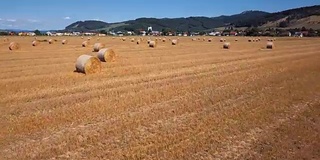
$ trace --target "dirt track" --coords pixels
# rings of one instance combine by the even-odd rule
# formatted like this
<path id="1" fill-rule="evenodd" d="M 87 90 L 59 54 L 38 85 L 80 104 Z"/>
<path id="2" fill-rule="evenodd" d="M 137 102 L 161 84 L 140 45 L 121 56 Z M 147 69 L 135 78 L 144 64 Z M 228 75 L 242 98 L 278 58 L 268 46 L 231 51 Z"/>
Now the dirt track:
<path id="1" fill-rule="evenodd" d="M 193 41 L 189 38 L 181 38 L 178 46 L 173 46 L 168 42 L 159 42 L 157 48 L 148 48 L 145 41 L 139 45 L 128 40 L 124 42 L 117 38 L 99 38 L 101 42 L 114 49 L 118 57 L 114 63 L 103 63 L 102 73 L 90 75 L 75 73 L 75 60 L 79 55 L 87 53 L 93 55 L 92 47 L 82 48 L 81 44 L 83 40 L 78 37 L 66 37 L 70 42 L 66 45 L 61 44 L 62 37 L 58 37 L 55 44 L 42 43 L 36 47 L 30 46 L 33 38 L 23 37 L 9 37 L 10 41 L 19 42 L 22 48 L 16 51 L 8 51 L 8 42 L 0 41 L 0 129 L 0 159 L 79 159 L 83 158 L 124 159 L 277 159 L 320 159 L 320 39 L 277 38 L 274 50 L 265 50 L 266 38 L 262 38 L 261 42 L 247 42 L 247 38 L 240 38 L 236 43 L 233 38 L 226 38 L 231 44 L 231 49 L 223 50 L 218 38 L 214 38 L 213 42 Z M 97 42 L 97 38 L 92 38 L 92 43 Z M 38 37 L 43 40 L 48 37 Z"/>

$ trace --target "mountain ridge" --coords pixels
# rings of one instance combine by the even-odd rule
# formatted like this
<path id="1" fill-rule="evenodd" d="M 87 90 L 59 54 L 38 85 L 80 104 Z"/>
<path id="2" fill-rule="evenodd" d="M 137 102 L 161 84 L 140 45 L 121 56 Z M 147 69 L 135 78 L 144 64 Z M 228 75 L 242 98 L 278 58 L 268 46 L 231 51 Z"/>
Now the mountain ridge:
<path id="1" fill-rule="evenodd" d="M 238 14 L 232 15 L 223 15 L 216 17 L 195 16 L 175 18 L 151 18 L 143 17 L 132 20 L 114 23 L 109 23 L 101 21 L 88 20 L 84 21 L 78 21 L 69 25 L 64 29 L 67 31 L 111 31 L 109 30 L 118 31 L 133 31 L 146 30 L 147 27 L 152 26 L 154 30 L 163 31 L 161 30 L 184 31 L 198 31 L 196 32 L 213 30 L 220 27 L 230 27 L 234 28 L 243 27 L 266 27 L 266 24 L 271 22 L 275 22 L 286 17 L 286 20 L 276 23 L 271 23 L 274 24 L 267 27 L 282 28 L 290 28 L 292 23 L 292 26 L 300 26 L 305 24 L 296 24 L 300 20 L 312 16 L 320 16 L 320 5 L 314 5 L 316 6 L 311 6 L 296 8 L 278 12 L 271 13 L 262 11 L 254 10 L 244 11 Z M 319 25 L 312 25 L 317 27 Z M 305 21 L 300 21 L 302 23 Z"/>

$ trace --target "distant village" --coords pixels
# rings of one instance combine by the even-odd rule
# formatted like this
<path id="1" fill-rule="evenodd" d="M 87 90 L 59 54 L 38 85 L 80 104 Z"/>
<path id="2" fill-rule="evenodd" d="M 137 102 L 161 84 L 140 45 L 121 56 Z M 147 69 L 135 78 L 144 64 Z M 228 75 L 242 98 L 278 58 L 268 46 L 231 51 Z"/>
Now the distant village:
<path id="1" fill-rule="evenodd" d="M 133 31 L 114 31 L 104 32 L 106 31 L 100 32 L 70 32 L 62 31 L 64 32 L 52 31 L 42 32 L 38 31 L 30 32 L 24 32 L 2 31 L 1 30 L 0 35 L 25 36 L 37 36 L 41 35 L 46 36 L 100 36 L 132 36 L 136 35 L 141 36 L 195 36 L 283 36 L 292 37 L 290 36 L 299 37 L 305 37 L 320 36 L 320 31 L 316 30 L 303 28 L 297 29 L 290 29 L 286 30 L 276 29 L 271 28 L 263 30 L 259 30 L 256 28 L 250 28 L 243 30 L 239 30 L 235 29 L 231 26 L 225 27 L 224 30 L 219 31 L 201 32 L 188 32 L 166 31 L 155 31 L 151 26 L 144 30 L 140 30 L 135 32 Z"/>

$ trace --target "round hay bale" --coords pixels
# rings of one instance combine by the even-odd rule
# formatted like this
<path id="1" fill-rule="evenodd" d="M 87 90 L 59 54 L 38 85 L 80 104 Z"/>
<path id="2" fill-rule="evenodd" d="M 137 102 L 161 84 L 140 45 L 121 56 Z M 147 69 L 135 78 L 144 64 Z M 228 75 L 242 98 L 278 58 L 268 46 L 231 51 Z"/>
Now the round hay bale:
<path id="1" fill-rule="evenodd" d="M 275 47 L 273 42 L 268 42 L 266 46 L 267 49 L 274 49 L 274 47 Z"/>
<path id="2" fill-rule="evenodd" d="M 196 38 L 193 38 L 192 41 L 196 41 Z"/>
<path id="3" fill-rule="evenodd" d="M 149 47 L 154 48 L 156 47 L 156 42 L 154 41 L 149 41 L 148 44 L 149 42 Z"/>
<path id="4" fill-rule="evenodd" d="M 88 41 L 92 40 L 91 39 L 91 37 L 87 38 Z"/>
<path id="5" fill-rule="evenodd" d="M 32 46 L 36 46 L 40 44 L 41 43 L 37 40 L 35 40 L 32 42 Z"/>
<path id="6" fill-rule="evenodd" d="M 221 37 L 220 42 L 225 42 L 226 40 L 222 38 Z"/>
<path id="7" fill-rule="evenodd" d="M 203 38 L 203 41 L 206 41 L 206 38 Z"/>
<path id="8" fill-rule="evenodd" d="M 235 41 L 238 41 L 238 39 L 235 39 Z"/>
<path id="9" fill-rule="evenodd" d="M 97 41 L 100 41 L 100 38 L 97 38 Z"/>
<path id="10" fill-rule="evenodd" d="M 132 37 L 131 42 L 135 42 L 135 39 L 133 38 Z"/>
<path id="11" fill-rule="evenodd" d="M 227 42 L 223 44 L 223 49 L 230 49 L 230 45 L 232 45 L 228 42 Z"/>
<path id="12" fill-rule="evenodd" d="M 105 47 L 105 45 L 101 43 L 95 43 L 93 47 L 93 51 L 95 52 L 99 52 L 99 50 Z"/>
<path id="13" fill-rule="evenodd" d="M 53 39 L 49 39 L 48 42 L 49 44 L 53 44 L 54 42 L 54 40 Z"/>
<path id="14" fill-rule="evenodd" d="M 202 39 L 198 38 L 199 41 Z"/>
<path id="15" fill-rule="evenodd" d="M 212 41 L 211 37 L 209 40 L 208 38 L 208 42 L 212 42 Z"/>
<path id="16" fill-rule="evenodd" d="M 88 74 L 98 73 L 101 72 L 101 64 L 100 60 L 96 57 L 95 57 L 88 55 L 82 55 L 77 58 L 75 68 L 76 66 L 76 71 L 81 73 Z"/>
<path id="17" fill-rule="evenodd" d="M 68 41 L 66 40 L 62 40 L 62 44 L 64 45 L 68 43 Z"/>
<path id="18" fill-rule="evenodd" d="M 19 44 L 15 42 L 11 42 L 9 45 L 9 50 L 16 50 L 20 49 L 20 45 Z"/>
<path id="19" fill-rule="evenodd" d="M 170 42 L 172 42 L 172 45 L 177 45 L 178 44 L 178 40 L 176 39 L 174 39 Z"/>
<path id="20" fill-rule="evenodd" d="M 139 40 L 138 39 L 136 43 L 139 44 L 142 42 Z"/>
<path id="21" fill-rule="evenodd" d="M 122 38 L 122 41 L 126 41 L 126 38 Z"/>
<path id="22" fill-rule="evenodd" d="M 81 38 L 82 39 L 84 39 L 83 35 Z"/>
<path id="23" fill-rule="evenodd" d="M 8 38 L 4 38 L 3 41 L 4 42 L 9 42 L 9 39 Z"/>
<path id="24" fill-rule="evenodd" d="M 98 55 L 99 60 L 103 62 L 111 62 L 115 61 L 115 53 L 113 49 L 106 48 L 102 48 L 104 49 L 99 50 Z"/>
<path id="25" fill-rule="evenodd" d="M 151 40 L 149 39 L 148 38 L 147 43 L 150 44 Z"/>
<path id="26" fill-rule="evenodd" d="M 87 47 L 89 45 L 89 41 L 85 41 L 82 43 L 82 47 Z"/>
<path id="27" fill-rule="evenodd" d="M 248 42 L 252 42 L 253 40 L 252 39 L 248 39 Z"/>
<path id="28" fill-rule="evenodd" d="M 166 42 L 166 38 L 164 38 L 163 37 L 162 42 Z"/>
<path id="29" fill-rule="evenodd" d="M 270 42 L 273 42 L 273 39 L 269 39 L 266 41 Z"/>

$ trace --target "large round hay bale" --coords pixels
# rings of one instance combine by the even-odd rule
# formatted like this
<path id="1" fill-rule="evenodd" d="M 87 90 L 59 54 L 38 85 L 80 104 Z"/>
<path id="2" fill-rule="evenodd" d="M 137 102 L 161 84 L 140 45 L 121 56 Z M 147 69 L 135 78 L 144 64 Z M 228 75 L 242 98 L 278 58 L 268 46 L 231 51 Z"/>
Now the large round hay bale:
<path id="1" fill-rule="evenodd" d="M 139 40 L 138 39 L 136 43 L 139 44 L 142 42 Z"/>
<path id="2" fill-rule="evenodd" d="M 123 38 L 120 40 L 125 41 L 126 41 L 126 38 Z"/>
<path id="3" fill-rule="evenodd" d="M 212 41 L 211 37 L 209 40 L 208 38 L 208 42 L 212 42 Z"/>
<path id="4" fill-rule="evenodd" d="M 174 39 L 170 42 L 172 42 L 172 45 L 177 45 L 178 44 L 178 40 L 176 39 Z"/>
<path id="5" fill-rule="evenodd" d="M 154 41 L 149 41 L 148 44 L 149 42 L 149 47 L 154 48 L 156 47 L 156 42 Z"/>
<path id="6" fill-rule="evenodd" d="M 206 41 L 206 38 L 203 38 L 203 41 Z"/>
<path id="7" fill-rule="evenodd" d="M 37 40 L 33 40 L 35 41 L 32 41 L 32 46 L 36 46 L 40 44 L 41 43 Z"/>
<path id="8" fill-rule="evenodd" d="M 230 45 L 232 45 L 228 42 L 227 42 L 223 44 L 223 49 L 230 49 Z"/>
<path id="9" fill-rule="evenodd" d="M 163 37 L 162 42 L 166 42 L 166 38 L 164 38 Z"/>
<path id="10" fill-rule="evenodd" d="M 135 42 L 135 39 L 133 38 L 132 37 L 131 42 Z"/>
<path id="11" fill-rule="evenodd" d="M 248 42 L 252 42 L 253 40 L 252 39 L 248 39 Z"/>
<path id="12" fill-rule="evenodd" d="M 102 48 L 104 49 L 99 50 L 98 55 L 99 60 L 103 62 L 111 62 L 115 60 L 115 53 L 113 49 L 106 48 Z"/>
<path id="13" fill-rule="evenodd" d="M 235 39 L 236 43 L 238 40 L 239 39 Z"/>
<path id="14" fill-rule="evenodd" d="M 83 55 L 79 56 L 76 62 L 76 71 L 79 72 L 83 73 L 88 74 L 98 73 L 101 72 L 101 64 L 100 60 L 96 57 L 95 57 L 88 55 Z"/>
<path id="15" fill-rule="evenodd" d="M 192 38 L 192 41 L 196 41 L 196 38 Z"/>
<path id="16" fill-rule="evenodd" d="M 81 38 L 82 39 L 84 39 L 83 35 Z"/>
<path id="17" fill-rule="evenodd" d="M 62 40 L 62 44 L 64 45 L 68 43 L 68 41 L 66 40 Z"/>
<path id="18" fill-rule="evenodd" d="M 86 41 L 82 42 L 82 47 L 87 47 L 89 45 L 89 41 Z"/>
<path id="19" fill-rule="evenodd" d="M 275 47 L 273 42 L 267 42 L 266 48 L 269 49 L 274 49 L 274 47 Z"/>
<path id="20" fill-rule="evenodd" d="M 49 39 L 48 42 L 49 44 L 53 44 L 54 42 L 54 40 L 53 39 Z"/>
<path id="21" fill-rule="evenodd" d="M 226 42 L 226 39 L 222 38 L 221 37 L 220 42 Z"/>
<path id="22" fill-rule="evenodd" d="M 95 52 L 99 52 L 99 50 L 105 47 L 105 45 L 101 43 L 95 43 L 93 47 L 93 51 Z"/>
<path id="23" fill-rule="evenodd" d="M 148 38 L 147 42 L 149 45 L 152 40 L 150 39 L 149 39 Z"/>
<path id="24" fill-rule="evenodd" d="M 9 50 L 16 50 L 20 49 L 20 45 L 19 44 L 15 42 L 11 42 L 9 45 Z"/>

